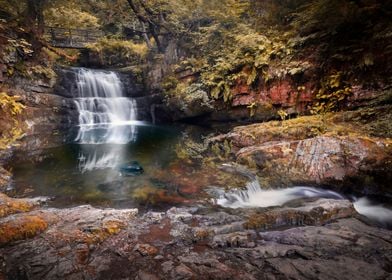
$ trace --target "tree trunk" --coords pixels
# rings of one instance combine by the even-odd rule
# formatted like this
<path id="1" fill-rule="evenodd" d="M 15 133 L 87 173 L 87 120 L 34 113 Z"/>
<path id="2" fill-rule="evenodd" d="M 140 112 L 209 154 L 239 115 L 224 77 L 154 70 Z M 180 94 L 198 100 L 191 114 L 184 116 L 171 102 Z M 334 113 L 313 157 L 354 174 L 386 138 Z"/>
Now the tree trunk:
<path id="1" fill-rule="evenodd" d="M 44 17 L 43 13 L 44 5 L 45 0 L 27 0 L 27 8 L 25 22 L 27 27 L 39 37 L 44 33 Z"/>
<path id="2" fill-rule="evenodd" d="M 143 34 L 142 35 L 144 39 L 146 42 L 148 48 L 151 49 L 152 47 L 151 43 L 147 34 L 146 29 L 144 22 L 140 22 L 142 26 L 142 30 Z"/>
<path id="3" fill-rule="evenodd" d="M 164 52 L 164 50 L 159 38 L 159 32 L 157 32 L 157 28 L 159 27 L 153 20 L 143 15 L 137 5 L 135 5 L 134 0 L 127 0 L 132 10 L 140 22 L 148 25 L 148 31 L 153 37 L 157 45 L 158 51 L 162 53 Z M 147 13 L 150 11 L 146 11 Z"/>

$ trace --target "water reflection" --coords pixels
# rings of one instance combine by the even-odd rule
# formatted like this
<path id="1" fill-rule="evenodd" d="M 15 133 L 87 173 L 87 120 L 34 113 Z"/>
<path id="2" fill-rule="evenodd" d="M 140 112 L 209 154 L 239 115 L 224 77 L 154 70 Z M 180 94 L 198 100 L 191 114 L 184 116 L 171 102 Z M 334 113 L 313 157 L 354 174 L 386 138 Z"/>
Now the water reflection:
<path id="1" fill-rule="evenodd" d="M 94 145 L 93 147 L 90 145 L 81 145 L 81 147 L 78 158 L 78 167 L 80 172 L 83 173 L 90 171 L 104 169 L 109 168 L 114 169 L 125 160 L 123 158 L 126 153 L 126 146 L 122 145 Z"/>
<path id="2" fill-rule="evenodd" d="M 74 141 L 81 145 L 78 157 L 78 168 L 81 173 L 102 169 L 115 169 L 118 165 L 124 161 L 123 157 L 126 153 L 126 144 L 137 141 L 137 125 L 144 125 L 144 123 L 137 120 L 137 103 L 131 98 L 125 97 L 122 83 L 116 72 L 104 71 L 100 71 L 81 68 L 78 71 L 78 79 L 77 84 L 79 97 L 74 99 L 79 115 L 79 120 L 78 133 Z"/>

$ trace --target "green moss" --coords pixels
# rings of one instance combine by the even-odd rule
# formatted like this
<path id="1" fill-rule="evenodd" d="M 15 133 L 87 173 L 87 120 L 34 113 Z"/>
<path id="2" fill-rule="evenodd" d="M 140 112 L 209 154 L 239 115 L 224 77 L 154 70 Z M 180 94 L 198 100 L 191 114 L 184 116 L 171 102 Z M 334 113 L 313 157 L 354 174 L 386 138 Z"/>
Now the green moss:
<path id="1" fill-rule="evenodd" d="M 148 51 L 148 46 L 144 43 L 135 43 L 131 41 L 109 38 L 103 38 L 95 43 L 87 45 L 91 55 L 95 55 L 99 58 L 102 65 L 113 66 L 127 66 L 142 63 L 145 59 L 147 55 Z"/>

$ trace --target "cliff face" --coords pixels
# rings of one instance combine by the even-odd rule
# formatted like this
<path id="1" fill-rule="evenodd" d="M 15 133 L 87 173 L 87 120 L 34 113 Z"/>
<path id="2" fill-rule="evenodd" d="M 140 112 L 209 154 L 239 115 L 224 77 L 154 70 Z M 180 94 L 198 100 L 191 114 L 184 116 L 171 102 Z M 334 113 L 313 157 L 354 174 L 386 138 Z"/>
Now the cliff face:
<path id="1" fill-rule="evenodd" d="M 197 100 L 196 95 L 191 92 L 187 95 L 181 97 L 160 93 L 165 97 L 166 103 L 166 110 L 171 114 L 173 119 L 182 119 L 195 118 L 208 119 L 212 121 L 245 121 L 249 122 L 274 120 L 279 119 L 284 119 L 290 116 L 304 115 L 308 115 L 312 114 L 319 103 L 325 101 L 320 99 L 320 80 L 315 76 L 312 77 L 311 73 L 305 74 L 306 77 L 302 77 L 300 81 L 296 80 L 290 75 L 286 75 L 280 78 L 265 82 L 262 76 L 257 77 L 258 82 L 253 85 L 248 85 L 246 79 L 242 78 L 235 80 L 234 85 L 229 88 L 233 98 L 225 103 L 222 99 L 213 100 L 206 91 L 207 101 Z M 372 86 L 356 81 L 356 84 L 350 85 L 348 94 L 342 97 L 342 101 L 337 104 L 341 109 L 351 110 L 366 106 L 371 105 L 372 101 L 383 95 L 389 86 L 382 83 L 377 82 Z M 175 72 L 175 76 L 179 82 L 191 87 L 198 84 L 199 74 L 188 70 L 184 70 Z M 163 78 L 161 77 L 152 76 L 154 72 L 149 74 L 155 81 Z M 158 92 L 163 89 L 156 86 L 154 90 Z M 336 94 L 333 91 L 331 95 Z M 205 106 L 208 102 L 209 106 Z"/>
<path id="2" fill-rule="evenodd" d="M 65 99 L 54 94 L 54 89 L 57 79 L 50 57 L 43 50 L 39 51 L 28 42 L 29 34 L 11 22 L 7 23 L 2 22 L 0 26 L 0 90 L 3 94 L 16 102 L 13 106 L 19 103 L 21 109 L 16 113 L 12 111 L 10 106 L 3 106 L 3 110 L 11 113 L 2 114 L 1 122 L 9 125 L 0 125 L 0 134 L 4 137 L 8 139 L 6 148 L 11 148 L 16 141 L 22 139 L 19 143 L 19 148 L 23 147 L 24 143 L 31 142 L 29 149 L 33 150 L 38 148 L 45 143 L 53 141 L 29 141 L 34 136 L 41 135 L 42 139 L 51 135 L 56 134 L 66 126 L 68 126 L 68 121 L 66 114 L 73 105 Z M 8 154 L 4 149 L 2 153 Z"/>

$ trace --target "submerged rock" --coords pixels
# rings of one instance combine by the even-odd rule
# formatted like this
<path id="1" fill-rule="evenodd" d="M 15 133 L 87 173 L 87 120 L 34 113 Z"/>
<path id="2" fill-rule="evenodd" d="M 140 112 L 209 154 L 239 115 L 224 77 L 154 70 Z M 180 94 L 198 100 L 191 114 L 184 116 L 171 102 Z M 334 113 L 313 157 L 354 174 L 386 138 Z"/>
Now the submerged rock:
<path id="1" fill-rule="evenodd" d="M 132 161 L 132 162 L 122 165 L 119 168 L 120 171 L 123 176 L 134 176 L 139 175 L 144 173 L 144 170 L 142 166 L 136 161 Z"/>

